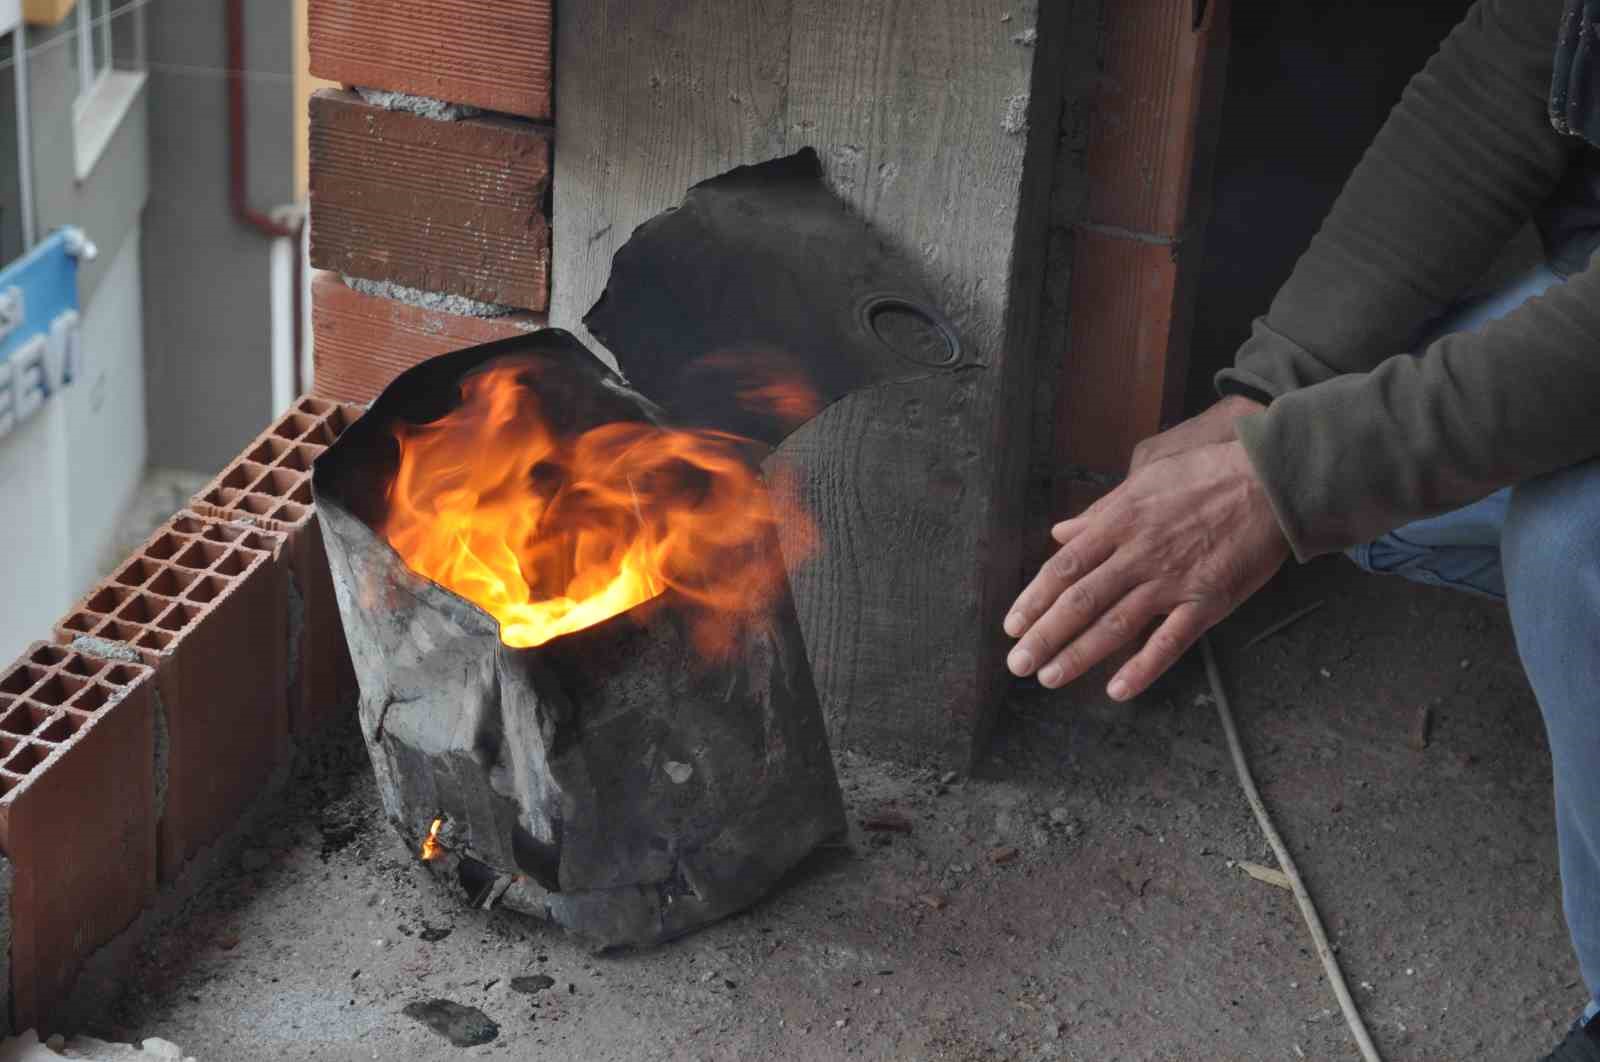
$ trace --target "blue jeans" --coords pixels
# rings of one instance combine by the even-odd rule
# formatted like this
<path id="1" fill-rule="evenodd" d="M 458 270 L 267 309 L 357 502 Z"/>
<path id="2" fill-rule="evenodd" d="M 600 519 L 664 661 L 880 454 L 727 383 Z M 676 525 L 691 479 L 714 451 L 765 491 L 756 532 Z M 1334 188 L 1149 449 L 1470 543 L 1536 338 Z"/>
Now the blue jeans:
<path id="1" fill-rule="evenodd" d="M 1543 714 L 1553 759 L 1556 821 L 1564 907 L 1571 938 L 1591 998 L 1584 1019 L 1600 1014 L 1600 459 L 1576 465 L 1496 493 L 1456 511 L 1408 525 L 1348 552 L 1360 567 L 1507 601 L 1518 650 Z M 1495 295 L 1460 308 L 1438 324 L 1424 340 L 1450 332 L 1473 331 L 1562 280 L 1542 268 Z"/>

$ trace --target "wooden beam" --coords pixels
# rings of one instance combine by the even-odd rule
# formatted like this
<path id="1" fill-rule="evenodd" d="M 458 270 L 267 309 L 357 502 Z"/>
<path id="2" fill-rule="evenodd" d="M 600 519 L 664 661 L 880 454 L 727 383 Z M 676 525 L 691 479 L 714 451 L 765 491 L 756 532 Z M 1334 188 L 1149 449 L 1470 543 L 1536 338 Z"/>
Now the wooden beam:
<path id="1" fill-rule="evenodd" d="M 834 188 L 925 269 L 933 291 L 987 369 L 849 396 L 800 431 L 774 456 L 821 525 L 822 550 L 791 573 L 811 660 L 835 742 L 880 754 L 966 766 L 981 755 L 1005 681 L 999 625 L 1004 607 L 1020 585 L 1025 461 L 1050 180 L 1061 99 L 1053 53 L 1064 32 L 1063 5 L 1045 4 L 1039 26 L 1016 5 L 998 0 L 766 0 L 688 0 L 668 5 L 596 0 L 557 9 L 557 91 L 561 144 L 555 155 L 551 323 L 572 329 L 603 289 L 613 253 L 637 224 L 678 201 L 690 183 L 739 165 L 814 146 Z"/>

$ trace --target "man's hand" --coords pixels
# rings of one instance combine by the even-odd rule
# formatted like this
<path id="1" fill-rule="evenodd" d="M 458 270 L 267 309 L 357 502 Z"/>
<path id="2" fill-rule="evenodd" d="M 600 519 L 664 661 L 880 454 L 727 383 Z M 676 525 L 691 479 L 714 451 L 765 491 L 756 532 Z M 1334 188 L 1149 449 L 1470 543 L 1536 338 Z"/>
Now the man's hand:
<path id="1" fill-rule="evenodd" d="M 1201 413 L 1161 433 L 1141 441 L 1134 449 L 1129 470 L 1131 474 L 1154 462 L 1201 446 L 1234 441 L 1236 437 L 1234 423 L 1237 419 L 1265 408 L 1262 404 L 1246 397 L 1236 395 L 1223 398 Z"/>
<path id="2" fill-rule="evenodd" d="M 1119 647 L 1141 635 L 1158 616 L 1166 617 L 1137 654 L 1119 670 L 1106 689 L 1119 702 L 1142 692 L 1207 631 L 1265 583 L 1289 555 L 1288 545 L 1242 444 L 1234 441 L 1199 446 L 1144 465 L 1080 516 L 1054 526 L 1051 536 L 1062 546 L 1018 598 L 1005 622 L 1006 633 L 1020 639 L 1007 664 L 1018 677 L 1037 673 L 1043 686 L 1057 688 L 1080 676 Z"/>

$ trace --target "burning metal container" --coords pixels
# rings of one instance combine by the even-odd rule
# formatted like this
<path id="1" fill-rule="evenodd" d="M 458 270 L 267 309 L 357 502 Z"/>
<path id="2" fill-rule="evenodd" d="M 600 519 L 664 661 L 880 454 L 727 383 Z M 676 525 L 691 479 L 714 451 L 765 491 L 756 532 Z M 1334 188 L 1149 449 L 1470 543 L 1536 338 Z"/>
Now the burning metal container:
<path id="1" fill-rule="evenodd" d="M 604 948 L 649 945 L 684 933 L 753 903 L 822 841 L 845 830 L 843 806 L 775 529 L 806 517 L 782 512 L 759 475 L 760 457 L 828 402 L 857 387 L 959 366 L 960 344 L 893 256 L 823 185 L 815 156 L 806 152 L 697 185 L 681 208 L 644 225 L 616 258 L 611 286 L 586 323 L 612 347 L 640 393 L 566 332 L 551 329 L 435 358 L 402 374 L 315 465 L 314 483 L 334 584 L 361 690 L 360 717 L 387 814 L 398 831 L 476 904 L 505 906 L 558 923 Z"/>

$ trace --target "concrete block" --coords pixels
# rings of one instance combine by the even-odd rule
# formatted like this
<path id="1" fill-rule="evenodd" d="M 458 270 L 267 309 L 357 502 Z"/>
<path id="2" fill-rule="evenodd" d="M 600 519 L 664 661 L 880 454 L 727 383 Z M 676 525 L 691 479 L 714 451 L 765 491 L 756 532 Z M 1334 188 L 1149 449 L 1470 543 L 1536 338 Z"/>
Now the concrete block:
<path id="1" fill-rule="evenodd" d="M 535 119 L 551 118 L 552 48 L 552 0 L 422 0 L 407 4 L 402 18 L 386 0 L 311 0 L 307 13 L 311 74 L 331 81 L 433 97 Z"/>
<path id="2" fill-rule="evenodd" d="M 6 932 L 9 938 L 11 1013 L 19 1029 L 40 1025 L 68 991 L 84 959 L 127 927 L 154 896 L 157 879 L 156 685 L 152 668 L 141 663 L 103 658 L 40 642 L 0 674 L 0 846 L 6 857 Z"/>
<path id="3" fill-rule="evenodd" d="M 153 535 L 115 574 L 91 591 L 56 627 L 56 642 L 69 646 L 82 636 L 123 644 L 155 670 L 159 720 L 165 729 L 167 772 L 157 830 L 158 871 L 161 882 L 172 880 L 195 851 L 227 829 L 288 751 L 288 725 L 286 685 L 288 641 L 287 576 L 283 534 L 268 530 L 210 520 L 182 511 Z"/>
<path id="4" fill-rule="evenodd" d="M 281 418 L 265 430 L 190 503 L 192 511 L 214 519 L 247 523 L 284 536 L 283 556 L 292 593 L 286 604 L 290 618 L 289 645 L 285 672 L 290 731 L 297 736 L 313 732 L 342 708 L 353 705 L 355 682 L 316 515 L 310 480 L 312 463 L 362 412 L 361 407 L 305 396 Z"/>
<path id="5" fill-rule="evenodd" d="M 311 262 L 317 267 L 356 277 L 391 282 L 423 290 L 542 312 L 547 307 L 550 240 L 544 201 L 550 177 L 550 131 L 545 127 L 497 116 L 441 121 L 373 106 L 351 92 L 321 90 L 310 103 Z"/>
<path id="6" fill-rule="evenodd" d="M 314 393 L 319 397 L 350 402 L 370 402 L 402 371 L 426 359 L 463 348 L 510 337 L 545 326 L 544 316 L 525 312 L 495 317 L 472 317 L 426 309 L 400 301 L 356 292 L 333 273 L 317 272 L 312 279 L 312 305 L 315 363 Z"/>

